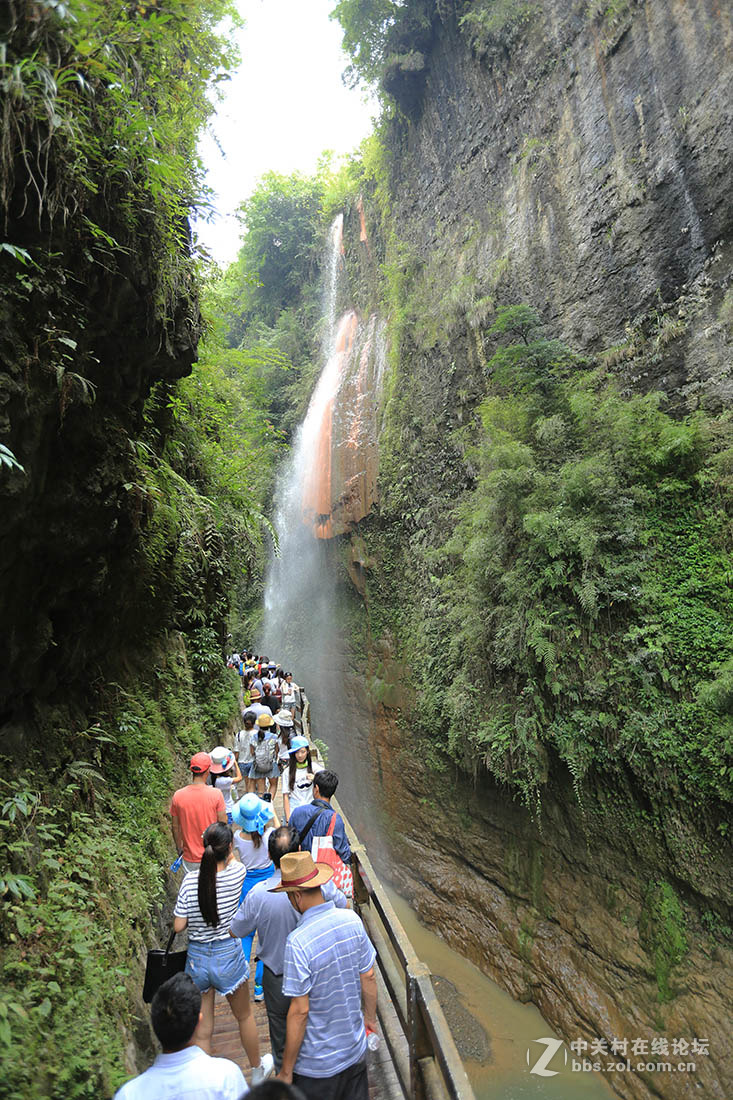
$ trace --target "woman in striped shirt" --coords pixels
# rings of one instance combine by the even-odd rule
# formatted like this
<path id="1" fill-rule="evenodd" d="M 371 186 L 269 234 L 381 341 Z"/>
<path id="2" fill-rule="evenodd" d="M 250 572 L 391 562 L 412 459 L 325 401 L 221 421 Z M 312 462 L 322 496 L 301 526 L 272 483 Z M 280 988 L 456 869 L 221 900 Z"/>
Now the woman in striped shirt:
<path id="1" fill-rule="evenodd" d="M 272 1056 L 268 1054 L 261 1061 L 256 1026 L 251 1008 L 248 984 L 249 966 L 239 942 L 229 936 L 228 927 L 238 907 L 246 870 L 234 857 L 232 831 L 228 825 L 217 822 L 207 828 L 203 835 L 204 851 L 199 870 L 186 874 L 180 889 L 174 912 L 174 926 L 176 933 L 188 929 L 189 942 L 186 969 L 202 994 L 202 1017 L 196 1032 L 196 1044 L 210 1055 L 214 1020 L 214 989 L 226 995 L 239 1027 L 242 1044 L 253 1068 L 252 1084 L 263 1081 L 272 1071 Z"/>

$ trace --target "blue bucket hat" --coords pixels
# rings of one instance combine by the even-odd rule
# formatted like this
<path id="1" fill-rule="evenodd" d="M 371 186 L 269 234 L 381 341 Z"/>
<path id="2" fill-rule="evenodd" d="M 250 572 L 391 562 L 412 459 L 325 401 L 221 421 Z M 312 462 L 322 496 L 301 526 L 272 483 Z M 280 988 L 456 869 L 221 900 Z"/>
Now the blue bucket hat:
<path id="1" fill-rule="evenodd" d="M 233 821 L 246 832 L 258 832 L 261 836 L 273 816 L 273 810 L 271 804 L 261 800 L 255 793 L 247 793 L 234 806 L 232 813 Z"/>
<path id="2" fill-rule="evenodd" d="M 289 749 L 289 753 L 292 754 L 303 748 L 308 748 L 309 746 L 308 740 L 304 737 L 300 736 L 294 736 Z"/>

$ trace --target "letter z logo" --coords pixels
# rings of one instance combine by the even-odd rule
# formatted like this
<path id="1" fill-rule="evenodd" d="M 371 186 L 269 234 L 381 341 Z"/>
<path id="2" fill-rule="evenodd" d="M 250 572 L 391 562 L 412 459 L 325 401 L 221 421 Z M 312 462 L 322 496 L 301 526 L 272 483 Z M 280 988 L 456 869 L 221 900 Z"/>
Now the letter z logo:
<path id="1" fill-rule="evenodd" d="M 558 1071 L 548 1069 L 547 1066 L 559 1049 L 564 1046 L 563 1041 L 559 1039 L 551 1038 L 541 1038 L 533 1041 L 545 1045 L 546 1049 L 533 1065 L 530 1065 L 530 1048 L 527 1049 L 526 1060 L 532 1074 L 548 1077 L 556 1075 Z M 567 1050 L 564 1050 L 564 1054 L 565 1064 L 567 1064 Z"/>

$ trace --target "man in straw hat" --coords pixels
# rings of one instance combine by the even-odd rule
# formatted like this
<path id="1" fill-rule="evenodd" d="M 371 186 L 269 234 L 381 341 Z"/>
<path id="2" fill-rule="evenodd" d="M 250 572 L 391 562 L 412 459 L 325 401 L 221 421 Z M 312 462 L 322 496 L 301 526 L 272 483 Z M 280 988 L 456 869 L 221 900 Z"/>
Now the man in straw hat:
<path id="1" fill-rule="evenodd" d="M 276 1069 L 280 1070 L 286 1037 L 286 1025 L 290 1001 L 282 992 L 285 947 L 289 934 L 295 929 L 300 916 L 290 903 L 287 893 L 273 893 L 270 888 L 281 883 L 280 865 L 284 855 L 299 851 L 299 834 L 288 825 L 275 828 L 269 835 L 268 852 L 276 870 L 271 877 L 256 884 L 242 901 L 230 925 L 230 935 L 244 939 L 256 931 L 258 939 L 258 955 L 263 964 L 262 983 L 272 1052 Z M 330 880 L 322 887 L 324 899 L 333 901 L 337 908 L 347 908 L 347 898 Z"/>
<path id="2" fill-rule="evenodd" d="M 251 713 L 255 716 L 255 720 L 262 714 L 271 714 L 271 709 L 262 703 L 262 693 L 258 688 L 250 687 L 250 704 L 246 706 L 243 712 L 243 718 L 247 713 Z"/>
<path id="3" fill-rule="evenodd" d="M 377 990 L 374 969 L 376 953 L 356 912 L 336 908 L 333 901 L 325 901 L 320 887 L 332 878 L 331 866 L 315 863 L 308 851 L 284 854 L 280 863 L 281 881 L 271 892 L 288 894 L 291 905 L 301 915 L 298 924 L 286 939 L 282 995 L 292 998 L 288 1014 L 285 1048 L 279 1078 L 299 1087 L 309 1100 L 368 1100 L 366 1027 L 376 1031 Z"/>

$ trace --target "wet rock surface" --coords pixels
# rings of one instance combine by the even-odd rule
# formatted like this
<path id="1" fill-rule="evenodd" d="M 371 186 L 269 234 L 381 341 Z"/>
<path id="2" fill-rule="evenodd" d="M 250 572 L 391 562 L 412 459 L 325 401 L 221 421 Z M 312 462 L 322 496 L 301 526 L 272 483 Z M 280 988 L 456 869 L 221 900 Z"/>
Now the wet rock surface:
<path id="1" fill-rule="evenodd" d="M 154 281 L 147 258 L 127 254 L 90 284 L 86 261 L 72 254 L 76 263 L 57 276 L 75 288 L 76 298 L 63 303 L 70 316 L 57 316 L 52 289 L 43 287 L 25 303 L 0 306 L 0 429 L 7 444 L 22 461 L 25 472 L 0 470 L 0 504 L 4 515 L 0 570 L 0 596 L 4 627 L 0 641 L 0 725 L 6 724 L 5 745 L 13 751 L 24 736 L 13 720 L 36 704 L 28 701 L 86 689 L 104 655 L 117 649 L 127 637 L 138 639 L 149 625 L 158 626 L 147 589 L 138 590 L 139 572 L 134 555 L 151 510 L 138 482 L 136 442 L 143 430 L 143 405 L 154 384 L 189 375 L 195 356 L 199 319 L 196 298 L 180 296 L 165 324 L 154 312 Z M 20 218 L 7 232 L 20 247 L 38 248 L 37 229 Z M 53 326 L 73 332 L 75 340 L 65 335 L 68 363 L 60 368 L 58 347 L 38 335 Z"/>
<path id="2" fill-rule="evenodd" d="M 443 1011 L 462 1059 L 469 1059 L 485 1065 L 491 1061 L 491 1050 L 489 1037 L 481 1024 L 463 1004 L 459 990 L 448 978 L 432 975 L 432 983 L 437 997 Z"/>
<path id="3" fill-rule="evenodd" d="M 376 857 L 400 868 L 400 888 L 427 925 L 520 1001 L 534 1003 L 565 1041 L 622 1038 L 647 1040 L 672 1039 L 708 1039 L 709 1055 L 689 1056 L 697 1065 L 694 1073 L 645 1072 L 608 1075 L 609 1083 L 624 1097 L 680 1100 L 697 1097 L 725 1100 L 733 1093 L 728 1031 L 733 992 L 733 945 L 720 928 L 713 934 L 701 919 L 713 897 L 729 907 L 733 889 L 729 846 L 697 835 L 695 849 L 688 852 L 686 867 L 666 839 L 681 831 L 684 814 L 680 806 L 650 817 L 629 787 L 612 792 L 588 791 L 581 810 L 571 788 L 554 783 L 544 798 L 541 825 L 485 776 L 476 784 L 456 770 L 432 774 L 414 752 L 410 769 L 398 767 L 410 751 L 394 709 L 382 706 L 376 709 L 372 743 L 380 762 L 381 800 L 390 833 L 390 854 Z M 666 878 L 674 884 L 683 904 L 688 953 L 670 972 L 671 1000 L 661 1001 L 652 949 L 645 935 L 653 885 Z"/>
<path id="4" fill-rule="evenodd" d="M 426 52 L 420 102 L 409 123 L 394 129 L 396 155 L 392 184 L 397 222 L 414 265 L 421 270 L 427 298 L 445 319 L 447 338 L 461 327 L 475 328 L 496 302 L 532 301 L 556 334 L 574 346 L 596 352 L 628 340 L 627 326 L 650 312 L 677 324 L 675 335 L 644 364 L 625 372 L 636 388 L 681 391 L 688 400 L 727 404 L 733 395 L 730 371 L 730 333 L 720 314 L 730 276 L 733 213 L 727 198 L 733 184 L 733 17 L 730 7 L 711 0 L 592 5 L 580 0 L 544 1 L 506 45 L 477 58 L 451 21 L 436 22 L 430 50 Z"/>

